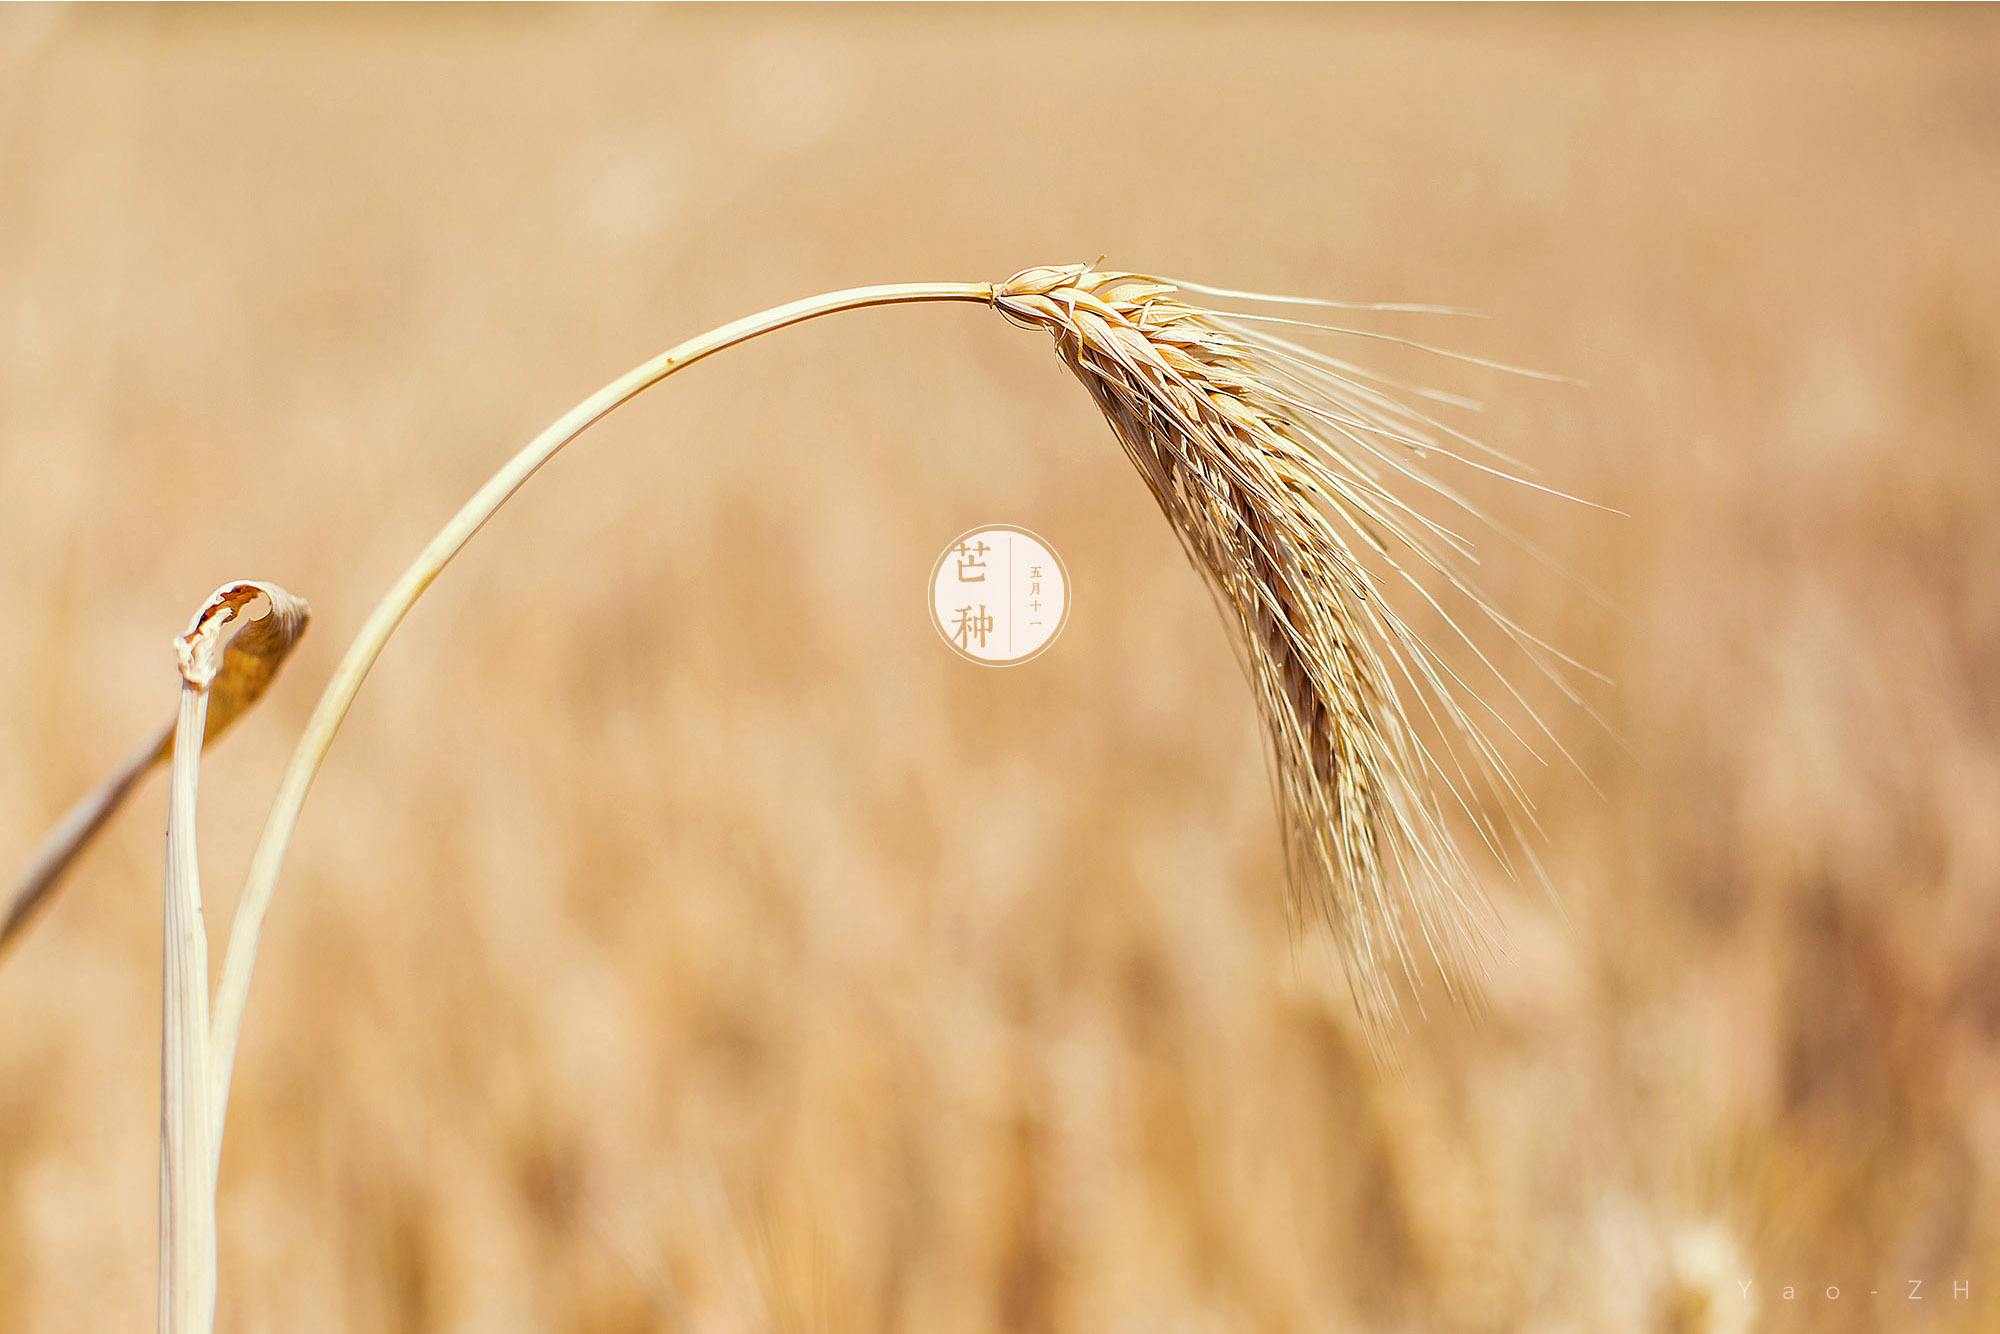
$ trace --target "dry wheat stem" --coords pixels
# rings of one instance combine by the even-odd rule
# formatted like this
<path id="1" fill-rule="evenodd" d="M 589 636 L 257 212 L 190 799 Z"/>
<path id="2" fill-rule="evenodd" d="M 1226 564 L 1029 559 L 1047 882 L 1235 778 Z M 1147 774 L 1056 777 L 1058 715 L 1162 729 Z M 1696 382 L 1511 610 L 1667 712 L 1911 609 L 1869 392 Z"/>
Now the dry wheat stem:
<path id="1" fill-rule="evenodd" d="M 176 644 L 181 681 L 170 788 L 165 883 L 162 1049 L 159 1325 L 164 1334 L 207 1330 L 212 1324 L 216 1280 L 213 1124 L 210 1116 L 208 955 L 199 881 L 196 814 L 202 746 L 210 704 L 210 691 L 219 667 L 221 634 L 237 608 L 219 598 L 210 600 Z"/>
<path id="2" fill-rule="evenodd" d="M 202 736 L 209 702 L 207 665 L 186 651 L 196 631 L 183 640 L 181 692 L 169 805 L 163 941 L 164 952 L 161 1069 L 160 1281 L 159 1326 L 163 1334 L 206 1331 L 212 1326 L 216 1283 L 213 1124 L 208 1105 L 208 954 L 199 887 L 195 818 Z"/>
<path id="3" fill-rule="evenodd" d="M 195 1334 L 212 1328 L 216 1293 L 215 1202 L 218 1160 L 211 1100 L 208 946 L 202 906 L 197 849 L 197 803 L 203 742 L 260 699 L 310 619 L 307 605 L 274 585 L 244 580 L 221 587 L 199 610 L 175 645 L 181 684 L 172 748 L 163 919 L 159 1325 L 164 1334 Z M 247 609 L 261 601 L 269 606 L 266 615 L 245 621 Z"/>

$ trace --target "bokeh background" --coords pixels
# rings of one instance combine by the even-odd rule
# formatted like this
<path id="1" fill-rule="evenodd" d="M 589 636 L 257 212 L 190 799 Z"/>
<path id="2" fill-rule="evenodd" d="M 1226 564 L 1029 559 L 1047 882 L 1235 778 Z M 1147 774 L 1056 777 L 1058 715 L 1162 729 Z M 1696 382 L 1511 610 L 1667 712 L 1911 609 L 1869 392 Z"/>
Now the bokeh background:
<path id="1" fill-rule="evenodd" d="M 703 365 L 618 414 L 533 482 L 428 595 L 370 680 L 305 813 L 261 955 L 221 1175 L 224 1330 L 1978 1330 L 2000 1326 L 2000 246 L 2000 16 L 1990 10 L 760 9 L 145 10 L 0 12 L 0 851 L 8 865 L 173 706 L 170 636 L 225 578 L 272 578 L 313 600 L 316 625 L 270 699 L 204 766 L 203 846 L 216 951 L 282 760 L 339 652 L 402 564 L 497 462 L 588 390 L 676 339 L 772 303 L 863 281 L 999 278 L 1027 264 L 1092 259 L 1268 290 L 1480 306 L 1494 320 L 1396 327 L 1588 380 L 1571 390 L 1432 363 L 1426 378 L 1488 400 L 1480 431 L 1626 519 L 1518 492 L 1482 491 L 1609 605 L 1499 542 L 1487 570 L 1499 602 L 1617 683 L 1550 720 L 1586 769 L 1529 768 L 1556 899 L 1494 881 L 1502 925 L 1481 1020 L 1437 1003 L 1373 1060 L 1325 943 L 1289 930 L 1258 725 L 1213 606 L 1092 407 L 1043 344 L 970 306 L 863 312 L 793 330 Z M 97 1332 L 153 1318 L 162 782 L 153 779 L 0 971 L 0 1330 Z M 949 653 L 928 624 L 922 581 L 947 540 L 985 521 L 1029 525 L 1066 556 L 1078 599 L 1064 638 L 1029 667 L 985 671 Z"/>

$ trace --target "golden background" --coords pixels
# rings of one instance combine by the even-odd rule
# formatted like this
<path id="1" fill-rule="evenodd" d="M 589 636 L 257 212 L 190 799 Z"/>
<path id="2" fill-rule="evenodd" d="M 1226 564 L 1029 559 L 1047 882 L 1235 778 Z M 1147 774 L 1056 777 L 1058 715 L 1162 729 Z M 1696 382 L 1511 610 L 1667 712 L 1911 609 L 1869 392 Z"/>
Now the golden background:
<path id="1" fill-rule="evenodd" d="M 1374 1063 L 1324 942 L 1286 927 L 1277 831 L 1254 712 L 1214 608 L 1093 407 L 1036 338 L 967 305 L 845 314 L 727 353 L 622 410 L 535 480 L 443 577 L 383 657 L 305 809 L 252 991 L 220 1190 L 224 1330 L 1977 1330 L 2000 1326 L 2000 246 L 2000 24 L 1991 10 L 655 9 L 0 12 L 0 858 L 7 866 L 173 706 L 172 634 L 224 579 L 270 578 L 313 600 L 315 627 L 265 705 L 204 766 L 203 849 L 215 952 L 276 776 L 319 687 L 375 597 L 490 468 L 587 391 L 676 340 L 767 305 L 858 282 L 1000 278 L 1028 264 L 1093 260 L 1263 290 L 1475 305 L 1496 319 L 1392 326 L 1588 380 L 1579 391 L 1431 364 L 1429 379 L 1488 398 L 1483 433 L 1626 519 L 1522 493 L 1496 502 L 1611 607 L 1495 542 L 1487 578 L 1503 606 L 1617 683 L 1551 720 L 1602 793 L 1557 763 L 1529 771 L 1558 900 L 1495 884 L 1504 926 L 1481 1020 L 1436 1003 Z M 0 971 L 0 1330 L 125 1330 L 153 1318 L 163 782 L 153 779 Z M 1064 638 L 1028 667 L 975 669 L 937 640 L 922 581 L 950 537 L 986 521 L 1028 525 L 1063 553 L 1077 590 Z"/>

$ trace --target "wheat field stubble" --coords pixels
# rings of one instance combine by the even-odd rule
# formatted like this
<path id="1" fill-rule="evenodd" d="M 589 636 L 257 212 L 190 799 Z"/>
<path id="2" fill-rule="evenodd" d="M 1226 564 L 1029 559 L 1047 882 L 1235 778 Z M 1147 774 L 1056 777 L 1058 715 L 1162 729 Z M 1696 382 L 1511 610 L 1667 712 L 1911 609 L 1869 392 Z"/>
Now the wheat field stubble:
<path id="1" fill-rule="evenodd" d="M 209 921 L 225 920 L 273 784 L 319 685 L 381 588 L 491 467 L 590 388 L 677 339 L 769 304 L 856 282 L 1001 278 L 1025 265 L 1095 259 L 1250 288 L 1474 305 L 1495 320 L 1415 327 L 1465 350 L 1576 373 L 1580 391 L 1368 352 L 1371 363 L 1485 397 L 1484 434 L 1625 519 L 1498 488 L 1480 492 L 1613 606 L 1488 541 L 1496 600 L 1617 683 L 1591 696 L 1615 732 L 1551 711 L 1602 795 L 1559 765 L 1526 768 L 1561 906 L 1495 881 L 1504 929 L 1479 1022 L 1434 1001 L 1379 1067 L 1323 943 L 1286 925 L 1277 828 L 1254 709 L 1211 603 L 1100 420 L 1041 345 L 971 308 L 868 311 L 785 332 L 676 377 L 562 456 L 448 570 L 382 659 L 307 806 L 269 928 L 238 1065 L 219 1214 L 223 1329 L 1977 1330 L 2000 1318 L 2000 744 L 1999 453 L 2000 26 L 1990 13 L 1928 11 L 769 10 L 0 13 L 0 734 L 0 857 L 6 864 L 173 708 L 172 635 L 224 578 L 271 578 L 312 599 L 317 621 L 273 693 L 203 767 Z M 151 782 L 0 972 L 0 1330 L 96 1330 L 145 1320 L 154 1299 L 161 781 Z M 1076 589 L 1063 639 L 1024 668 L 975 669 L 936 639 L 923 579 L 951 536 L 986 522 L 1025 524 L 1060 549 Z"/>

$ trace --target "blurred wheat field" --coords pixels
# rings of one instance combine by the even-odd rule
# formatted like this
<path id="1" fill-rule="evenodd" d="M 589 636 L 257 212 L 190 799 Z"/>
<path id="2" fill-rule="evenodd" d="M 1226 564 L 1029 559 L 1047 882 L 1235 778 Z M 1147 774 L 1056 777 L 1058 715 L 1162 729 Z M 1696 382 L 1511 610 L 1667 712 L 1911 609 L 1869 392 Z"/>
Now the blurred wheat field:
<path id="1" fill-rule="evenodd" d="M 170 637 L 222 579 L 270 577 L 312 599 L 317 622 L 271 697 L 204 765 L 208 920 L 222 924 L 283 759 L 341 648 L 402 564 L 497 462 L 586 391 L 677 339 L 769 304 L 856 282 L 1000 278 L 1027 264 L 1094 259 L 1250 288 L 1480 306 L 1498 318 L 1446 330 L 1454 346 L 1582 376 L 1581 393 L 1462 371 L 1431 377 L 1486 398 L 1489 437 L 1629 519 L 1503 494 L 1508 519 L 1609 596 L 1610 611 L 1503 546 L 1486 573 L 1499 603 L 1617 682 L 1562 728 L 1602 795 L 1556 765 L 1527 772 L 1561 905 L 1496 885 L 1505 926 L 1481 1021 L 1434 1005 L 1377 1067 L 1324 945 L 1287 929 L 1277 829 L 1254 710 L 1210 601 L 1092 407 L 1034 339 L 970 309 L 871 311 L 789 331 L 698 367 L 616 415 L 544 473 L 449 570 L 389 649 L 319 779 L 282 882 L 247 1019 L 220 1181 L 224 1330 L 1984 1330 L 2000 1325 L 2000 451 L 2000 20 L 1980 10 L 768 9 L 5 10 L 0 22 L 0 867 L 12 871 L 47 825 L 173 707 Z M 154 1281 L 162 784 L 151 783 L 0 972 L 0 1330 L 96 1330 L 149 1320 Z M 1025 523 L 1062 551 L 1078 597 L 1062 641 L 1022 669 L 974 669 L 936 640 L 922 583 L 943 544 L 981 522 Z"/>

